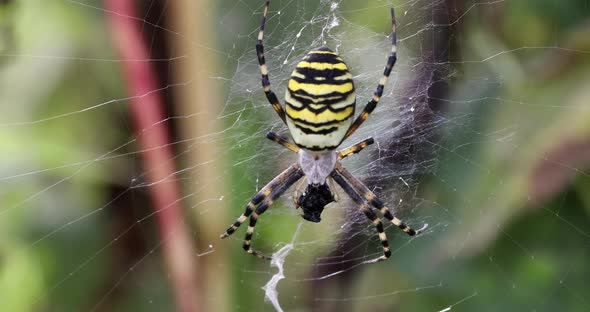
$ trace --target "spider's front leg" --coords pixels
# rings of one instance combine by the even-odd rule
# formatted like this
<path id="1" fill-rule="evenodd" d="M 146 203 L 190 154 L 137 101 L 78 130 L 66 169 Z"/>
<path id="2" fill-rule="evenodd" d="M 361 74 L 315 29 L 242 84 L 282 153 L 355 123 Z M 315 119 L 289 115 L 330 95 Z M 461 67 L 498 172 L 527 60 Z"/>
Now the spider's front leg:
<path id="1" fill-rule="evenodd" d="M 375 194 L 371 191 L 359 180 L 355 177 L 347 170 L 338 163 L 335 170 L 340 174 L 351 184 L 355 191 L 362 195 L 366 201 L 367 201 L 376 208 L 379 209 L 383 216 L 387 219 L 393 224 L 409 235 L 412 236 L 418 235 L 424 232 L 427 229 L 428 225 L 426 222 L 419 230 L 415 230 L 408 226 L 401 220 L 394 216 L 384 204 L 378 198 Z"/>
<path id="2" fill-rule="evenodd" d="M 406 225 L 400 220 L 392 215 L 379 199 L 368 188 L 345 169 L 338 162 L 334 171 L 331 176 L 351 198 L 354 202 L 358 204 L 360 209 L 368 219 L 372 221 L 376 228 L 383 248 L 383 256 L 372 260 L 366 261 L 366 263 L 372 263 L 385 260 L 391 256 L 389 244 L 381 221 L 370 208 L 369 204 L 380 210 L 383 216 L 410 236 L 421 234 L 426 229 L 428 225 L 426 224 L 420 229 L 416 231 Z"/>
<path id="3" fill-rule="evenodd" d="M 354 189 L 344 178 L 341 174 L 336 171 L 334 171 L 332 175 L 333 178 L 349 196 L 355 203 L 359 205 L 359 208 L 370 221 L 374 224 L 381 242 L 383 250 L 383 255 L 379 257 L 365 262 L 368 263 L 373 263 L 382 261 L 387 259 L 391 256 L 391 252 L 387 238 L 381 221 L 375 214 L 370 207 L 368 202 L 357 193 Z"/>
<path id="4" fill-rule="evenodd" d="M 252 237 L 257 220 L 260 215 L 265 212 L 267 208 L 273 204 L 274 200 L 287 190 L 292 185 L 302 177 L 303 173 L 298 164 L 294 164 L 277 176 L 256 194 L 247 205 L 245 212 L 219 237 L 223 239 L 234 233 L 237 228 L 249 218 L 249 224 L 243 244 L 244 250 L 249 253 L 260 258 L 266 259 L 270 259 L 271 257 L 261 254 L 250 247 Z"/>

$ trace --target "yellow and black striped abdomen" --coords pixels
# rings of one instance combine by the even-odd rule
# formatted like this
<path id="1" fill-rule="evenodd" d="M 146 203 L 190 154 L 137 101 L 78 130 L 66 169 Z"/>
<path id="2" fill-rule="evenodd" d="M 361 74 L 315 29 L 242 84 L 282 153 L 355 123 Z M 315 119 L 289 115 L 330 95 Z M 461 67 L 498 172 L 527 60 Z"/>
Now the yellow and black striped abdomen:
<path id="1" fill-rule="evenodd" d="M 351 75 L 346 65 L 338 55 L 327 48 L 323 47 L 309 52 L 303 60 L 298 63 L 290 78 L 285 96 L 287 123 L 295 143 L 299 146 L 306 149 L 316 151 L 330 150 L 334 149 L 340 144 L 352 122 L 354 114 L 356 96 Z"/>

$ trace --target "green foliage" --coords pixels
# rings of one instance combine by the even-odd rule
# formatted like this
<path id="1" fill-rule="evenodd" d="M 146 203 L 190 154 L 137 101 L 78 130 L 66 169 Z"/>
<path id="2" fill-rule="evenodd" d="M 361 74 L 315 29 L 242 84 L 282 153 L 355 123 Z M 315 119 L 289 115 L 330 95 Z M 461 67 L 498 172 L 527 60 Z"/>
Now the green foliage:
<path id="1" fill-rule="evenodd" d="M 527 0 L 480 5 L 456 22 L 449 50 L 453 75 L 445 78 L 451 87 L 447 109 L 442 115 L 456 125 L 443 131 L 436 169 L 423 175 L 417 197 L 428 199 L 412 213 L 428 218 L 432 231 L 408 244 L 408 238 L 390 234 L 394 254 L 390 261 L 378 265 L 358 267 L 324 284 L 308 281 L 310 264 L 339 242 L 337 236 L 291 252 L 286 269 L 287 280 L 278 287 L 285 310 L 304 310 L 312 304 L 355 311 L 377 310 L 434 311 L 456 304 L 451 311 L 588 311 L 589 304 L 590 212 L 589 143 L 590 131 L 590 38 L 588 1 Z M 138 149 L 130 141 L 132 124 L 124 117 L 126 102 L 115 102 L 84 111 L 91 106 L 126 97 L 102 12 L 100 2 L 40 1 L 0 1 L 0 311 L 89 311 L 106 298 L 108 311 L 173 311 L 172 285 L 159 249 L 163 239 L 149 226 L 137 223 L 142 243 L 151 242 L 150 249 L 118 244 L 117 237 L 129 227 L 113 222 L 109 209 L 128 209 L 133 224 L 146 216 L 112 202 L 116 188 L 130 190 L 139 206 L 144 206 L 143 196 L 130 189 L 130 179 L 145 172 L 130 153 Z M 229 200 L 232 218 L 240 213 L 253 193 L 281 170 L 282 162 L 296 161 L 294 155 L 282 152 L 263 136 L 271 127 L 272 110 L 263 103 L 261 89 L 256 96 L 233 97 L 225 107 L 224 144 L 228 151 Z M 239 246 L 244 229 L 229 240 L 232 278 L 227 287 L 230 306 L 243 311 L 270 310 L 261 288 L 276 270 L 257 259 L 245 255 Z M 276 242 L 289 243 L 301 220 L 295 216 L 290 199 L 277 203 L 260 222 L 253 241 L 262 250 L 277 250 Z M 261 1 L 219 1 L 219 33 L 220 51 L 230 50 L 237 36 L 220 26 L 235 22 L 248 31 L 256 29 Z M 384 1 L 343 1 L 340 8 L 350 24 L 342 29 L 365 27 L 381 35 L 388 30 Z M 269 47 L 280 45 L 287 31 L 298 31 L 301 25 L 292 25 L 297 13 L 311 13 L 318 8 L 317 1 L 284 1 L 277 5 L 287 11 L 273 17 L 274 29 L 268 31 Z M 227 53 L 222 73 L 230 78 L 236 67 L 254 61 L 254 32 Z M 303 224 L 299 238 L 303 242 L 330 236 L 333 229 L 342 225 L 343 211 L 328 210 L 321 225 Z M 432 11 L 398 3 L 401 22 L 405 8 L 410 11 L 403 29 L 406 35 L 418 32 Z M 345 299 L 349 301 L 320 301 L 311 290 L 312 285 L 323 285 L 321 296 Z M 96 158 L 122 146 L 108 162 Z M 405 42 L 408 53 L 421 53 L 421 47 Z M 380 247 L 370 244 L 358 252 L 368 254 Z M 124 262 L 123 252 L 134 253 L 135 262 Z M 368 228 L 367 235 L 352 239 L 353 243 L 364 241 L 374 232 Z M 343 43 L 343 48 L 353 47 L 357 39 Z M 271 60 L 275 66 L 283 60 Z"/>

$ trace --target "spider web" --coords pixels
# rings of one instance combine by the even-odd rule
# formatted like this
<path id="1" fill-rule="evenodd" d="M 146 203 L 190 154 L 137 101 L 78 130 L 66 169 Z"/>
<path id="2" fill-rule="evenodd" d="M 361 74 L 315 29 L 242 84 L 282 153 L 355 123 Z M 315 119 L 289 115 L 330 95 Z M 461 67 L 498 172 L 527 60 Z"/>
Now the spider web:
<path id="1" fill-rule="evenodd" d="M 372 136 L 376 143 L 342 163 L 376 193 L 396 215 L 414 228 L 431 224 L 425 234 L 411 239 L 391 225 L 386 230 L 392 250 L 392 259 L 375 265 L 362 264 L 382 254 L 376 230 L 338 187 L 339 201 L 327 207 L 319 224 L 302 221 L 292 202 L 293 187 L 259 219 L 253 241 L 254 248 L 274 256 L 272 264 L 252 257 L 240 250 L 246 224 L 224 242 L 216 238 L 241 213 L 250 197 L 295 160 L 297 156 L 264 138 L 270 130 L 287 137 L 289 133 L 263 96 L 254 46 L 264 3 L 258 0 L 219 1 L 194 16 L 212 20 L 211 41 L 200 42 L 175 27 L 172 1 L 140 0 L 141 17 L 120 16 L 141 23 L 151 55 L 149 60 L 123 60 L 114 52 L 106 19 L 112 13 L 99 1 L 29 1 L 0 1 L 0 127 L 2 162 L 0 169 L 0 223 L 1 233 L 0 302 L 5 310 L 175 310 L 174 275 L 166 264 L 163 246 L 180 238 L 180 231 L 158 232 L 158 213 L 150 209 L 149 191 L 155 184 L 176 183 L 183 189 L 178 199 L 194 245 L 190 252 L 204 285 L 223 289 L 198 288 L 204 306 L 218 310 L 408 310 L 413 311 L 590 310 L 587 259 L 590 250 L 589 197 L 588 74 L 590 50 L 586 37 L 590 4 L 580 0 L 567 4 L 546 0 L 540 6 L 531 1 L 429 1 L 273 0 L 269 11 L 265 35 L 265 53 L 273 89 L 281 99 L 292 69 L 310 48 L 326 45 L 339 53 L 351 68 L 357 92 L 357 112 L 370 99 L 382 74 L 390 44 L 390 7 L 396 7 L 399 58 L 376 111 L 342 147 Z M 170 145 L 177 170 L 163 181 L 149 181 L 153 169 L 141 166 L 139 140 L 151 127 L 134 131 L 127 109 L 128 101 L 157 93 L 167 102 L 167 115 L 152 126 L 165 123 L 174 132 Z M 175 63 L 201 60 L 210 53 L 219 65 L 206 76 L 217 87 L 213 126 L 196 135 L 187 131 L 203 112 L 193 107 L 182 111 L 177 92 L 196 86 L 200 72 L 179 78 L 174 75 Z M 157 87 L 144 94 L 128 95 L 120 73 L 123 62 L 147 62 L 153 64 L 162 78 Z M 217 161 L 191 156 L 215 145 Z M 193 48 L 193 54 L 174 48 L 173 41 Z"/>

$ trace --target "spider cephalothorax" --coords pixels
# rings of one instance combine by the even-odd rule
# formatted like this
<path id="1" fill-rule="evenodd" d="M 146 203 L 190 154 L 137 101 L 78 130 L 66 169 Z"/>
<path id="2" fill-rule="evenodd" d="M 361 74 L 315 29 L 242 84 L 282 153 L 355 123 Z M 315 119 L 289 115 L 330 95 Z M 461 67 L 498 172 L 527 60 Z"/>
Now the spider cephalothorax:
<path id="1" fill-rule="evenodd" d="M 244 213 L 222 234 L 221 238 L 229 237 L 242 223 L 249 219 L 249 224 L 243 244 L 244 251 L 261 258 L 271 259 L 251 248 L 251 240 L 258 218 L 279 196 L 300 179 L 305 177 L 307 185 L 304 193 L 296 199 L 296 205 L 303 210 L 303 218 L 312 222 L 319 222 L 324 207 L 335 200 L 334 195 L 328 186 L 328 181 L 335 181 L 358 206 L 365 215 L 376 226 L 383 249 L 383 255 L 368 262 L 375 262 L 387 259 L 391 253 L 382 222 L 373 211 L 378 209 L 383 217 L 411 236 L 416 235 L 424 231 L 427 225 L 416 231 L 406 225 L 389 211 L 374 193 L 340 164 L 340 160 L 363 149 L 374 142 L 372 137 L 340 151 L 335 151 L 342 142 L 358 129 L 379 103 L 385 85 L 395 63 L 397 54 L 396 47 L 395 15 L 392 8 L 392 48 L 381 79 L 372 98 L 355 120 L 354 117 L 356 98 L 352 77 L 347 66 L 339 55 L 326 47 L 322 47 L 311 51 L 298 63 L 290 78 L 285 96 L 286 105 L 283 107 L 271 89 L 262 40 L 270 1 L 266 1 L 261 25 L 256 47 L 262 77 L 261 81 L 266 97 L 283 122 L 288 126 L 294 144 L 272 132 L 267 135 L 268 138 L 298 154 L 298 162 L 292 165 L 276 177 L 258 192 L 247 205 Z"/>
<path id="2" fill-rule="evenodd" d="M 298 164 L 305 176 L 307 181 L 307 188 L 297 200 L 296 206 L 303 208 L 303 219 L 313 222 L 320 222 L 320 216 L 325 206 L 334 201 L 333 195 L 327 183 L 327 179 L 333 171 L 338 157 L 338 153 L 334 151 L 318 152 L 311 152 L 301 148 L 298 152 L 299 159 Z"/>

